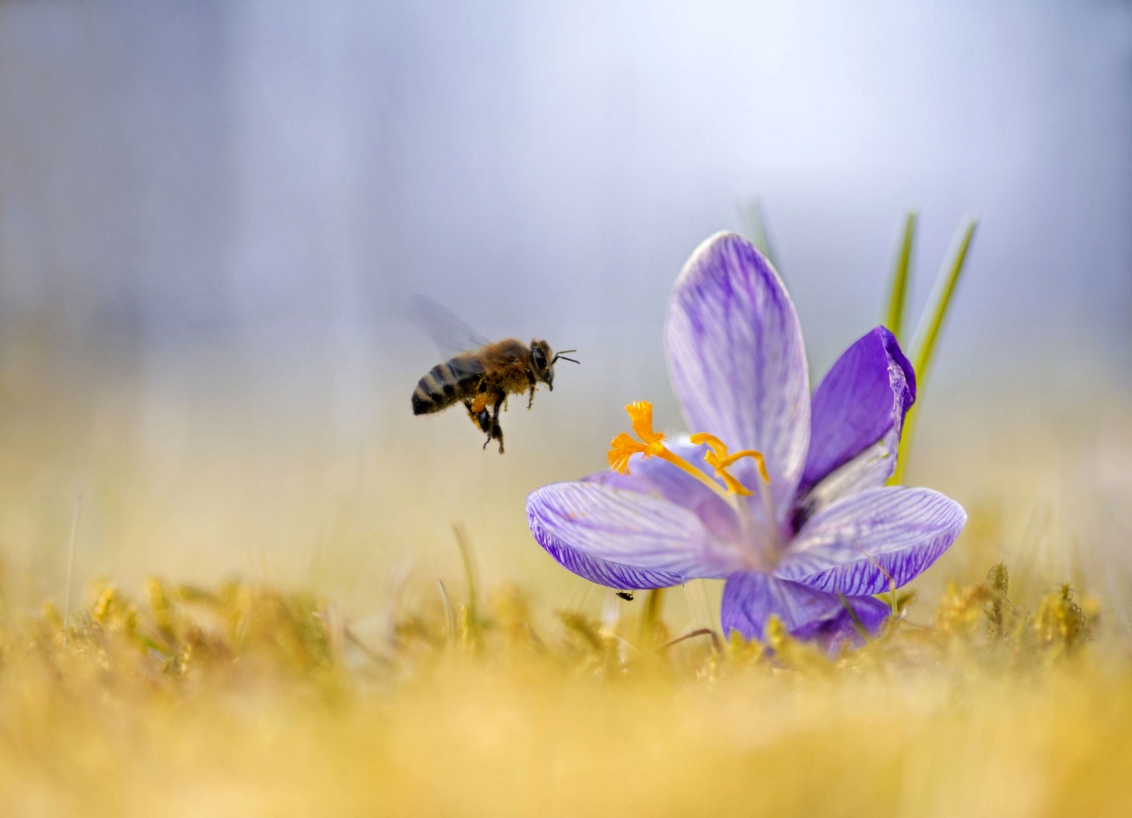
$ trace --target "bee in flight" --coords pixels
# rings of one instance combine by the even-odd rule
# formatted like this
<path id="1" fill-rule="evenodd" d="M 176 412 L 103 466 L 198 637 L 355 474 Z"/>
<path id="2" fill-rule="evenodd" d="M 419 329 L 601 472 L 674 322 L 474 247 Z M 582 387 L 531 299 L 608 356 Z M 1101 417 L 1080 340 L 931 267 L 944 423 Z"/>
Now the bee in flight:
<path id="1" fill-rule="evenodd" d="M 529 392 L 528 410 L 531 406 L 538 383 L 543 382 L 553 391 L 554 365 L 559 358 L 575 363 L 579 362 L 560 353 L 554 354 L 545 340 L 532 340 L 529 347 L 514 337 L 493 343 L 477 333 L 439 303 L 421 296 L 413 296 L 405 306 L 409 318 L 426 332 L 449 359 L 433 367 L 418 383 L 412 397 L 413 415 L 437 413 L 462 400 L 475 425 L 488 436 L 483 449 L 493 440 L 498 440 L 500 455 L 504 452 L 503 434 L 499 422 L 499 413 L 508 395 Z"/>

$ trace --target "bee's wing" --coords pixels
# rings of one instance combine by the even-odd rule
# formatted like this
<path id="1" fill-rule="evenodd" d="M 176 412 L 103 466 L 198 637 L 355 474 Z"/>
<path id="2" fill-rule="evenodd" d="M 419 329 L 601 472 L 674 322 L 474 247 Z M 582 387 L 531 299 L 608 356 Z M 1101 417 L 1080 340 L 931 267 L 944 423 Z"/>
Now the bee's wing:
<path id="1" fill-rule="evenodd" d="M 474 330 L 445 307 L 430 298 L 418 295 L 411 296 L 405 306 L 406 313 L 411 321 L 426 332 L 446 358 L 454 356 L 461 352 L 478 349 L 492 342 Z"/>

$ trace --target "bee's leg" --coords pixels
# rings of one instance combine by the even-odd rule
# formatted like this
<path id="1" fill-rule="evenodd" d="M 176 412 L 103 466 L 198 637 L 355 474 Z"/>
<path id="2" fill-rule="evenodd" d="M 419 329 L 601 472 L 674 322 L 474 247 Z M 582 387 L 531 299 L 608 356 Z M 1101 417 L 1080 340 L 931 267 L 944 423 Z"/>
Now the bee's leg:
<path id="1" fill-rule="evenodd" d="M 476 413 L 470 400 L 464 401 L 468 412 L 473 421 L 488 437 L 484 447 L 491 441 L 491 415 L 486 408 Z"/>
<path id="2" fill-rule="evenodd" d="M 477 414 L 476 421 L 480 428 L 487 436 L 483 448 L 486 449 L 487 445 L 493 440 L 492 416 L 486 408 Z"/>
<path id="3" fill-rule="evenodd" d="M 501 395 L 494 404 L 493 414 L 491 420 L 491 430 L 490 437 L 499 440 L 499 453 L 504 454 L 503 433 L 498 419 L 501 406 L 505 399 L 505 395 Z"/>
<path id="4" fill-rule="evenodd" d="M 529 383 L 529 395 L 528 410 L 533 406 L 533 401 L 536 389 L 536 381 L 532 373 L 528 370 L 527 374 Z"/>

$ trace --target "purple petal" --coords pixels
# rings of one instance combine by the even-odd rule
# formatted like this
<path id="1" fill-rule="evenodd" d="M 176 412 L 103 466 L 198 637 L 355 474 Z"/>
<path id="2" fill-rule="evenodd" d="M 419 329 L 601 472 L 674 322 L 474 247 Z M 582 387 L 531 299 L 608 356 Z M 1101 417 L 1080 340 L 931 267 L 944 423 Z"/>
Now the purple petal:
<path id="1" fill-rule="evenodd" d="M 640 454 L 631 456 L 629 467 L 630 475 L 623 475 L 610 469 L 584 478 L 583 482 L 590 482 L 655 495 L 693 511 L 717 538 L 732 542 L 737 541 L 740 535 L 738 519 L 730 505 L 708 487 L 684 471 L 659 458 L 646 458 Z M 704 461 L 707 445 L 696 446 L 686 436 L 664 441 L 669 450 L 706 474 L 712 474 L 712 470 Z"/>
<path id="2" fill-rule="evenodd" d="M 799 502 L 805 516 L 843 496 L 883 485 L 895 471 L 897 450 L 905 414 L 915 400 L 915 374 L 891 332 L 883 327 L 877 327 L 854 343 L 837 361 L 818 387 L 811 400 L 811 441 L 799 491 L 800 498 L 828 477 L 830 482 Z"/>
<path id="3" fill-rule="evenodd" d="M 920 488 L 882 487 L 846 497 L 814 515 L 805 525 L 774 573 L 779 578 L 793 580 L 816 590 L 853 595 L 877 594 L 890 589 L 890 578 L 899 588 L 930 566 L 954 541 L 966 523 L 966 514 L 960 505 L 936 491 Z"/>
<path id="4" fill-rule="evenodd" d="M 808 377 L 801 332 L 793 306 L 776 272 L 749 242 L 734 234 L 719 233 L 702 244 L 692 255 L 675 284 L 669 309 L 666 336 L 670 375 L 690 431 L 714 434 L 733 451 L 753 449 L 763 453 L 780 517 L 784 515 L 803 471 L 810 429 Z M 743 457 L 731 470 L 748 489 L 758 486 L 754 461 Z"/>
<path id="5" fill-rule="evenodd" d="M 810 632 L 804 631 L 793 635 L 800 639 L 812 639 L 824 645 L 831 654 L 836 653 L 843 643 L 848 641 L 852 647 L 860 647 L 865 641 L 861 628 L 871 637 L 877 633 L 884 622 L 893 613 L 890 605 L 869 595 L 859 597 L 842 597 L 845 601 L 839 614 L 832 618 L 814 626 Z M 853 609 L 852 614 L 845 606 L 847 605 Z"/>
<path id="6" fill-rule="evenodd" d="M 535 538 L 561 565 L 591 581 L 616 588 L 653 588 L 679 584 L 691 578 L 721 578 L 743 566 L 740 550 L 717 541 L 693 512 L 659 497 L 595 483 L 571 482 L 548 485 L 533 492 L 527 498 L 528 523 Z"/>
<path id="7" fill-rule="evenodd" d="M 858 621 L 872 635 L 890 613 L 890 607 L 871 597 L 840 597 L 836 594 L 822 592 L 757 572 L 741 572 L 728 577 L 722 598 L 721 619 L 725 636 L 735 629 L 747 639 L 763 639 L 767 619 L 773 614 L 781 618 L 791 634 L 800 639 L 818 639 L 833 649 L 847 638 L 859 641 Z M 854 610 L 852 615 L 846 607 L 847 603 Z"/>

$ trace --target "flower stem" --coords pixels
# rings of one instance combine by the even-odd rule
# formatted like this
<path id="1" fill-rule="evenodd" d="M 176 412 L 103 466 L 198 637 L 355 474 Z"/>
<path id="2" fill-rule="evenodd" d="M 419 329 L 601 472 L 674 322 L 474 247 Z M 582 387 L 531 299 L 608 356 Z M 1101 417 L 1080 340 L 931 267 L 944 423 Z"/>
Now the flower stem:
<path id="1" fill-rule="evenodd" d="M 647 595 L 641 621 L 639 641 L 642 646 L 651 646 L 655 641 L 655 632 L 663 607 L 665 588 L 656 588 L 650 590 Z"/>

